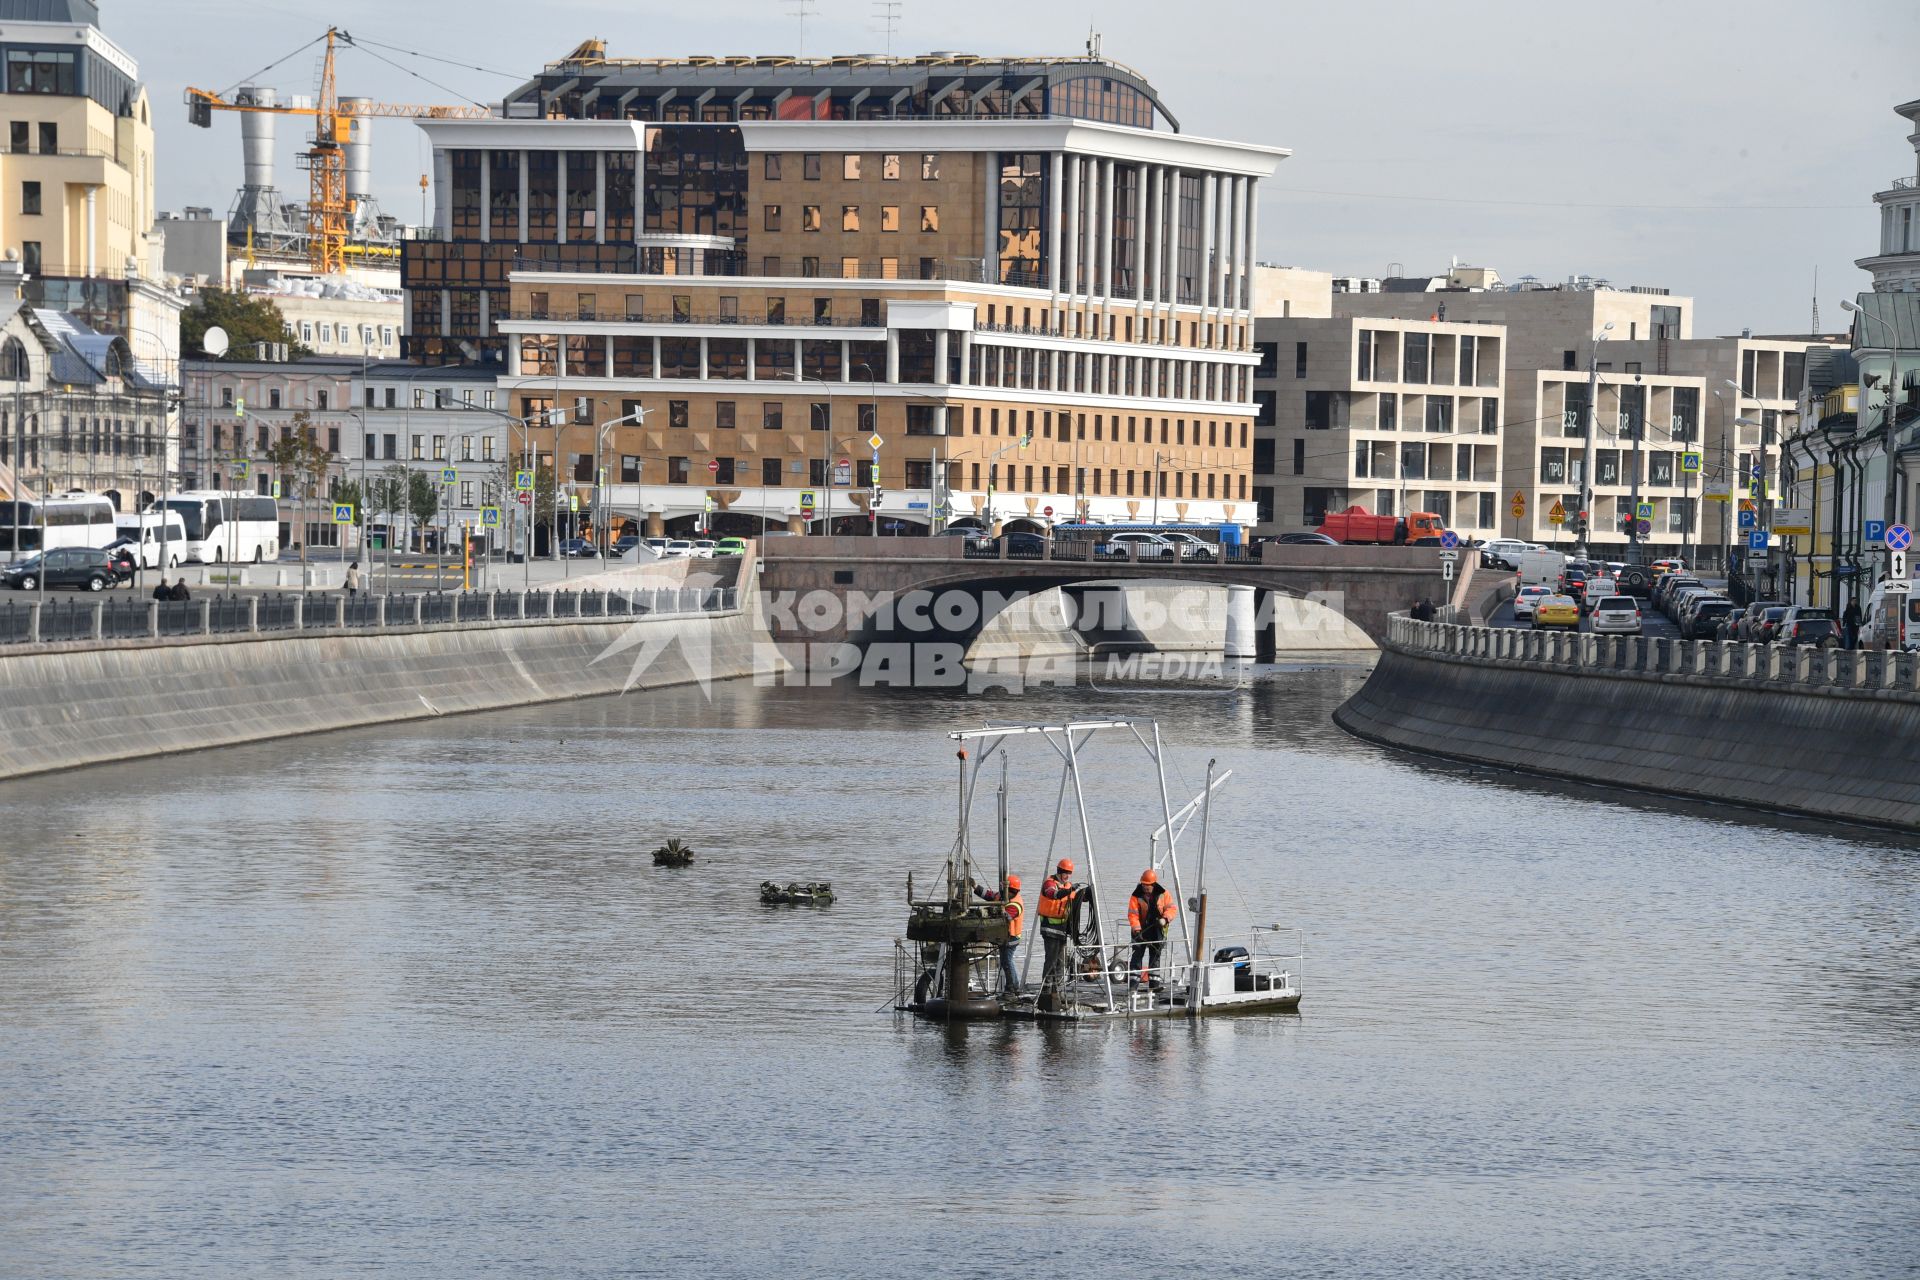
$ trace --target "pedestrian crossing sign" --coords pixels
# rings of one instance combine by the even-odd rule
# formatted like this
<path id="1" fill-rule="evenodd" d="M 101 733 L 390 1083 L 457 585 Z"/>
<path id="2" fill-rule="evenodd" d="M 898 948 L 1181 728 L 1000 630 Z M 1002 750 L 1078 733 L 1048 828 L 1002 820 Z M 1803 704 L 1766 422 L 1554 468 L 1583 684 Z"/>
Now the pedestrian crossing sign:
<path id="1" fill-rule="evenodd" d="M 349 525 L 355 522 L 355 506 L 350 503 L 335 503 L 333 507 L 333 523 L 343 525 Z"/>
<path id="2" fill-rule="evenodd" d="M 481 509 L 481 525 L 485 528 L 497 528 L 500 524 L 500 508 L 496 506 L 488 506 Z"/>
<path id="3" fill-rule="evenodd" d="M 579 512 L 579 496 L 576 494 L 569 494 L 568 501 L 568 507 L 570 512 L 575 513 Z"/>
<path id="4" fill-rule="evenodd" d="M 236 482 L 245 481 L 249 476 L 249 463 L 243 459 L 236 459 L 233 465 L 233 477 Z"/>
<path id="5" fill-rule="evenodd" d="M 457 470 L 452 467 L 443 467 L 440 473 L 440 477 L 442 484 L 450 485 L 455 483 L 457 479 Z"/>
<path id="6" fill-rule="evenodd" d="M 1681 463 L 1680 470 L 1686 474 L 1698 474 L 1702 469 L 1702 455 L 1698 452 L 1686 452 L 1681 455 Z"/>
<path id="7" fill-rule="evenodd" d="M 276 500 L 282 498 L 282 482 L 276 479 L 271 482 L 271 487 L 270 496 Z"/>
<path id="8" fill-rule="evenodd" d="M 515 489 L 522 492 L 530 492 L 534 487 L 534 472 L 530 470 L 517 470 L 515 474 Z"/>
<path id="9" fill-rule="evenodd" d="M 1642 502 L 1637 505 L 1636 518 L 1640 520 L 1651 520 L 1654 516 L 1654 508 L 1652 502 Z"/>

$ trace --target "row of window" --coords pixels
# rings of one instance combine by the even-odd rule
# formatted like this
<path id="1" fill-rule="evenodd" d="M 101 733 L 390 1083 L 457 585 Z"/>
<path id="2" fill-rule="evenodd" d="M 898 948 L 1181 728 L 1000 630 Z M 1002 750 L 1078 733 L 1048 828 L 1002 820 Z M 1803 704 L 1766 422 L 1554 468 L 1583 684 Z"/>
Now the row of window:
<path id="1" fill-rule="evenodd" d="M 885 234 L 902 231 L 901 205 L 880 205 L 877 229 Z M 804 232 L 820 232 L 823 228 L 823 206 L 815 204 L 800 205 L 799 229 Z M 842 232 L 857 232 L 862 230 L 862 206 L 858 204 L 842 204 L 840 208 L 839 225 Z M 941 228 L 938 205 L 919 205 L 918 228 L 921 233 L 937 232 Z M 784 230 L 785 210 L 781 204 L 763 205 L 763 231 L 778 232 Z"/>
<path id="2" fill-rule="evenodd" d="M 459 458 L 455 459 L 449 457 L 449 437 L 441 434 L 409 434 L 407 459 L 415 461 L 432 461 L 490 462 L 496 460 L 496 438 L 492 435 L 463 435 L 452 437 Z M 382 434 L 366 433 L 362 439 L 366 457 L 396 458 L 399 436 L 391 433 Z M 384 443 L 385 453 L 379 452 L 377 446 Z M 337 450 L 337 431 L 332 449 Z"/>
<path id="3" fill-rule="evenodd" d="M 1439 335 L 1420 332 L 1362 330 L 1357 334 L 1354 376 L 1356 380 L 1470 386 L 1480 385 L 1482 370 L 1498 370 L 1499 342 L 1497 338 L 1475 335 Z M 1256 342 L 1259 357 L 1258 376 L 1270 379 L 1278 376 L 1280 343 Z M 1296 380 L 1308 377 L 1309 342 L 1297 340 L 1293 345 L 1293 375 Z M 1455 349 L 1444 365 L 1436 359 L 1445 349 L 1440 339 L 1450 341 Z"/>
<path id="4" fill-rule="evenodd" d="M 412 408 L 450 409 L 455 407 L 495 409 L 499 393 L 494 389 L 463 388 L 457 392 L 449 388 L 411 388 Z M 368 386 L 364 389 L 364 407 L 398 408 L 399 389 L 392 386 L 380 388 Z M 238 407 L 236 389 L 232 384 L 218 387 L 219 406 L 233 410 Z M 266 409 L 275 410 L 286 407 L 286 393 L 278 387 L 266 389 Z M 313 408 L 324 411 L 332 408 L 332 393 L 329 388 L 313 388 Z"/>
<path id="5" fill-rule="evenodd" d="M 1409 491 L 1404 495 L 1408 511 L 1429 511 L 1439 516 L 1443 524 L 1456 528 L 1490 530 L 1498 529 L 1496 495 L 1489 493 L 1465 493 L 1458 495 L 1457 512 L 1455 495 L 1446 491 Z M 1307 487 L 1302 490 L 1300 523 L 1309 527 L 1319 526 L 1329 512 L 1341 509 L 1354 500 L 1365 502 L 1365 495 L 1354 495 L 1344 488 Z M 1273 523 L 1277 515 L 1272 488 L 1259 487 L 1255 489 L 1258 518 L 1263 525 Z M 1391 516 L 1397 514 L 1397 491 L 1383 489 L 1373 495 L 1371 506 L 1376 513 Z"/>
<path id="6" fill-rule="evenodd" d="M 1538 474 L 1541 484 L 1581 485 L 1584 472 L 1583 450 L 1547 447 L 1540 450 Z M 1595 449 L 1595 484 L 1600 487 L 1633 484 L 1634 450 Z M 1661 451 L 1644 452 L 1644 470 L 1641 483 L 1652 487 L 1679 486 L 1688 482 L 1689 477 L 1680 470 L 1681 453 Z"/>
<path id="7" fill-rule="evenodd" d="M 393 325 L 350 324 L 346 322 L 334 322 L 303 320 L 299 324 L 299 341 L 305 345 L 338 343 L 347 344 L 357 341 L 363 347 L 373 347 L 377 333 L 379 347 L 390 348 L 396 340 L 396 331 Z"/>
<path id="8" fill-rule="evenodd" d="M 9 122 L 9 150 L 16 154 L 27 154 L 34 150 L 32 143 L 36 122 L 15 120 Z M 37 122 L 38 150 L 40 154 L 53 155 L 59 152 L 59 135 L 57 122 Z"/>
<path id="9" fill-rule="evenodd" d="M 843 180 L 855 181 L 871 170 L 883 180 L 899 180 L 910 171 L 916 157 L 909 155 L 904 163 L 900 153 L 884 153 L 878 156 L 876 165 L 869 165 L 867 157 L 857 153 L 848 153 L 840 157 L 840 172 Z M 802 153 L 797 156 L 798 177 L 807 181 L 821 181 L 825 167 L 822 153 Z M 767 180 L 779 181 L 790 168 L 786 162 L 796 158 L 778 153 L 767 153 L 763 158 L 763 175 Z M 930 181 L 940 178 L 940 159 L 938 153 L 918 153 L 917 160 L 921 179 Z"/>

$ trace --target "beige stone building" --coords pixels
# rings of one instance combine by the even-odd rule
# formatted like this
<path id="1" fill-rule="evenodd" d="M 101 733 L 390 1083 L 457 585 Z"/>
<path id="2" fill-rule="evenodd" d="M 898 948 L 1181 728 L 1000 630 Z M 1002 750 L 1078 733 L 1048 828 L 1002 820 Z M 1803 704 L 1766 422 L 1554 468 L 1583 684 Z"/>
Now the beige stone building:
<path id="1" fill-rule="evenodd" d="M 435 150 L 437 239 L 406 242 L 407 351 L 425 360 L 495 362 L 511 413 L 534 422 L 527 448 L 557 462 L 562 481 L 588 497 L 597 475 L 615 518 L 680 529 L 712 507 L 717 529 L 802 528 L 803 494 L 840 529 L 864 530 L 875 492 L 883 532 L 920 532 L 949 521 L 1122 521 L 1160 519 L 1251 525 L 1252 383 L 1251 275 L 1256 185 L 1286 153 L 1276 149 L 1183 136 L 1143 78 L 1104 59 L 851 58 L 621 62 L 585 48 L 509 98 L 506 120 L 423 123 Z M 556 404 L 569 420 L 556 430 L 544 422 Z"/>
<path id="2" fill-rule="evenodd" d="M 1261 316 L 1256 321 L 1256 437 L 1254 464 L 1260 534 L 1312 529 L 1326 514 L 1357 505 L 1380 515 L 1429 510 L 1464 535 L 1493 537 L 1499 525 L 1503 435 L 1507 417 L 1503 385 L 1507 340 L 1505 326 L 1353 316 L 1320 319 Z"/>

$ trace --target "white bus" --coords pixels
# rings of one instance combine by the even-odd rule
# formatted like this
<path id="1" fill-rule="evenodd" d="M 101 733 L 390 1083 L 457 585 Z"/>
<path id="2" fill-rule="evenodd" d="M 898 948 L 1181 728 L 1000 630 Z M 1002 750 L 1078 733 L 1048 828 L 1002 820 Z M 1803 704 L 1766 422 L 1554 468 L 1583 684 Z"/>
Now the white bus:
<path id="1" fill-rule="evenodd" d="M 11 559 L 45 550 L 73 547 L 103 548 L 116 538 L 114 505 L 107 497 L 76 491 L 37 501 L 0 502 L 0 550 Z"/>
<path id="2" fill-rule="evenodd" d="M 163 504 L 166 509 L 178 513 L 185 526 L 187 560 L 202 563 L 249 562 L 258 563 L 277 559 L 280 551 L 278 502 L 270 496 L 228 491 L 189 491 L 168 497 Z"/>
<path id="3" fill-rule="evenodd" d="M 117 542 L 125 542 L 143 569 L 161 568 L 164 563 L 165 567 L 178 567 L 188 555 L 185 523 L 177 512 L 151 509 L 145 514 L 116 516 Z"/>

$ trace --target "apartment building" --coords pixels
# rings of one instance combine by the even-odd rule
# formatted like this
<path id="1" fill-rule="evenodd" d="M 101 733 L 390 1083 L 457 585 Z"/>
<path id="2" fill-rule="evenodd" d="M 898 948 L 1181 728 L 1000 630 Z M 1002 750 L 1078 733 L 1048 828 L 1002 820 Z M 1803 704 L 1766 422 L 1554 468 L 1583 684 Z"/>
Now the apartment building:
<path id="1" fill-rule="evenodd" d="M 27 275 L 25 297 L 36 307 L 70 314 L 95 331 L 122 334 L 136 358 L 156 365 L 178 359 L 178 300 L 160 286 L 159 240 L 154 235 L 154 138 L 149 101 L 135 59 L 103 33 L 95 0 L 0 0 L 0 56 L 4 57 L 0 104 L 5 146 L 0 152 L 0 250 L 15 253 Z"/>
<path id="2" fill-rule="evenodd" d="M 356 361 L 351 374 L 358 443 L 346 461 L 345 472 L 355 480 L 393 474 L 399 468 L 424 475 L 437 491 L 437 513 L 431 523 L 444 531 L 466 527 L 505 546 L 508 532 L 521 526 L 512 505 L 514 472 L 524 445 L 521 430 L 502 406 L 505 399 L 492 372 L 476 367 L 424 365 L 400 361 L 376 361 L 363 370 Z M 484 525 L 483 513 L 488 506 L 499 510 L 499 525 Z"/>
<path id="3" fill-rule="evenodd" d="M 885 532 L 922 532 L 941 523 L 1142 519 L 1158 496 L 1162 518 L 1252 524 L 1252 267 L 1257 185 L 1287 153 L 1275 148 L 1186 137 L 1144 77 L 1105 59 L 902 58 L 622 60 L 589 43 L 507 98 L 505 119 L 422 123 L 433 144 L 437 212 L 432 237 L 404 244 L 408 352 L 426 362 L 470 362 L 497 370 L 512 413 L 534 422 L 535 448 L 585 492 L 599 458 L 622 459 L 603 496 L 616 514 L 677 530 L 713 507 L 715 529 L 800 528 L 804 510 L 834 510 L 834 528 L 865 531 L 869 507 Z M 557 405 L 568 421 L 557 432 L 544 421 Z"/>
<path id="4" fill-rule="evenodd" d="M 1306 318 L 1261 316 L 1256 319 L 1256 423 L 1253 465 L 1260 534 L 1315 527 L 1326 514 L 1357 505 L 1382 515 L 1431 510 L 1461 533 L 1491 538 L 1500 528 L 1503 438 L 1507 415 L 1503 385 L 1507 338 L 1505 326 L 1366 317 Z"/>
<path id="5" fill-rule="evenodd" d="M 182 363 L 181 378 L 184 400 L 181 414 L 178 489 L 240 489 L 270 495 L 279 483 L 282 546 L 339 545 L 339 531 L 332 523 L 328 503 L 339 480 L 347 474 L 347 461 L 354 439 L 351 387 L 361 362 L 357 359 L 315 357 L 297 361 L 188 359 Z M 295 432 L 303 432 L 333 460 L 323 476 L 283 471 L 274 465 L 272 449 Z"/>
<path id="6" fill-rule="evenodd" d="M 1856 266 L 1873 274 L 1873 292 L 1920 292 L 1920 98 L 1893 108 L 1909 124 L 1909 140 L 1916 153 L 1914 168 L 1910 173 L 1892 179 L 1887 188 L 1873 195 L 1880 212 L 1878 253 L 1856 260 Z"/>

